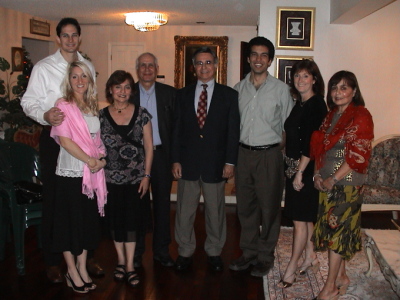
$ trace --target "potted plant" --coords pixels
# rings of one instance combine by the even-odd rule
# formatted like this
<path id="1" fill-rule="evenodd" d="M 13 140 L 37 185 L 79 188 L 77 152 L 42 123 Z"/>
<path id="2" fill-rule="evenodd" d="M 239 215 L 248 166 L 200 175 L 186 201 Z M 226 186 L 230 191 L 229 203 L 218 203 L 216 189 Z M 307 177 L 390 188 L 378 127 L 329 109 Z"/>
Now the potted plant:
<path id="1" fill-rule="evenodd" d="M 0 73 L 0 126 L 4 132 L 4 139 L 10 141 L 15 141 L 15 134 L 19 131 L 23 131 L 19 136 L 24 140 L 17 140 L 35 146 L 29 139 L 22 133 L 24 132 L 28 135 L 38 131 L 40 132 L 39 125 L 31 119 L 25 115 L 20 104 L 20 101 L 26 89 L 31 71 L 33 66 L 24 48 L 24 69 L 22 73 L 15 77 L 14 72 L 10 71 L 10 63 L 4 58 L 0 56 L 0 70 L 4 74 Z"/>

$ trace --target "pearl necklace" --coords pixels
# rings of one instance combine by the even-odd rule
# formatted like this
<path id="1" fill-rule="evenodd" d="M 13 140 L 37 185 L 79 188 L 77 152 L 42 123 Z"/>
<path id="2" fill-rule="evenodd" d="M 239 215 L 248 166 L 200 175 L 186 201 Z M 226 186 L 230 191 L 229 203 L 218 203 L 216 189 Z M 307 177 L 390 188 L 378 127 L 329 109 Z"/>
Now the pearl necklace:
<path id="1" fill-rule="evenodd" d="M 115 110 L 119 113 L 121 113 L 121 111 L 126 109 L 129 105 L 129 102 L 125 107 L 121 108 L 117 108 L 114 102 L 113 106 Z"/>

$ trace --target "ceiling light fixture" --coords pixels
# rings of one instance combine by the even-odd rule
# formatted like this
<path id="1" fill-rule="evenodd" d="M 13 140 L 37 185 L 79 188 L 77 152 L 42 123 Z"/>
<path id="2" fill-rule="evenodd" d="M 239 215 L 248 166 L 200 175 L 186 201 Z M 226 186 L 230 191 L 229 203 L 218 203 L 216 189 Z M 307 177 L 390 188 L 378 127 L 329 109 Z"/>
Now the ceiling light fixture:
<path id="1" fill-rule="evenodd" d="M 168 21 L 168 16 L 162 13 L 152 12 L 133 12 L 125 14 L 125 20 L 126 24 L 131 25 L 137 30 L 143 32 L 153 31 L 158 30 L 160 26 L 166 24 Z"/>

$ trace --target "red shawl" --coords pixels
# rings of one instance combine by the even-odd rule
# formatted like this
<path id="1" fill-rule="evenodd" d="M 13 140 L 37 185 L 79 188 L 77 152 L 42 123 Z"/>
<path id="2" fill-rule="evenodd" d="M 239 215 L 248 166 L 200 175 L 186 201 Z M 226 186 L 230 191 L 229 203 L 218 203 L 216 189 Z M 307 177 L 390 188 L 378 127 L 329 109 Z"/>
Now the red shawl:
<path id="1" fill-rule="evenodd" d="M 311 158 L 315 159 L 317 169 L 319 170 L 322 166 L 325 153 L 329 150 L 341 139 L 345 139 L 345 160 L 349 165 L 351 169 L 359 173 L 366 173 L 369 159 L 371 152 L 371 143 L 374 137 L 373 132 L 374 127 L 372 117 L 368 110 L 362 106 L 356 106 L 352 103 L 350 103 L 330 133 L 327 132 L 331 125 L 332 119 L 338 109 L 337 107 L 333 108 L 328 114 L 324 120 L 319 130 L 313 133 L 311 139 Z"/>

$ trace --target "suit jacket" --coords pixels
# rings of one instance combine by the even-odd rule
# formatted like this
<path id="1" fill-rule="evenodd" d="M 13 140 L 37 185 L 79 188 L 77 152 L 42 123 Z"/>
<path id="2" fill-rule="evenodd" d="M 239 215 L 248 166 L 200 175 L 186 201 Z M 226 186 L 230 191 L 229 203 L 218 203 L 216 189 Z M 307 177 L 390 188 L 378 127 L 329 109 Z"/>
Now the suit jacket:
<path id="1" fill-rule="evenodd" d="M 157 82 L 155 82 L 155 92 L 157 111 L 158 122 L 159 132 L 163 148 L 167 153 L 170 158 L 171 139 L 173 124 L 173 115 L 175 103 L 176 93 L 177 90 L 173 87 L 168 85 Z M 135 85 L 136 92 L 134 96 L 134 103 L 136 106 L 140 106 L 140 95 L 139 84 L 138 81 Z"/>
<path id="2" fill-rule="evenodd" d="M 174 127 L 172 141 L 172 162 L 179 162 L 182 167 L 182 179 L 189 180 L 198 180 L 201 178 L 204 182 L 211 183 L 215 183 L 223 181 L 222 174 L 225 163 L 228 163 L 236 165 L 238 153 L 238 149 L 240 125 L 240 119 L 238 105 L 238 92 L 229 87 L 216 83 L 215 84 L 211 102 L 203 129 L 199 128 L 194 101 L 196 84 L 191 85 L 178 91 L 174 117 Z"/>

